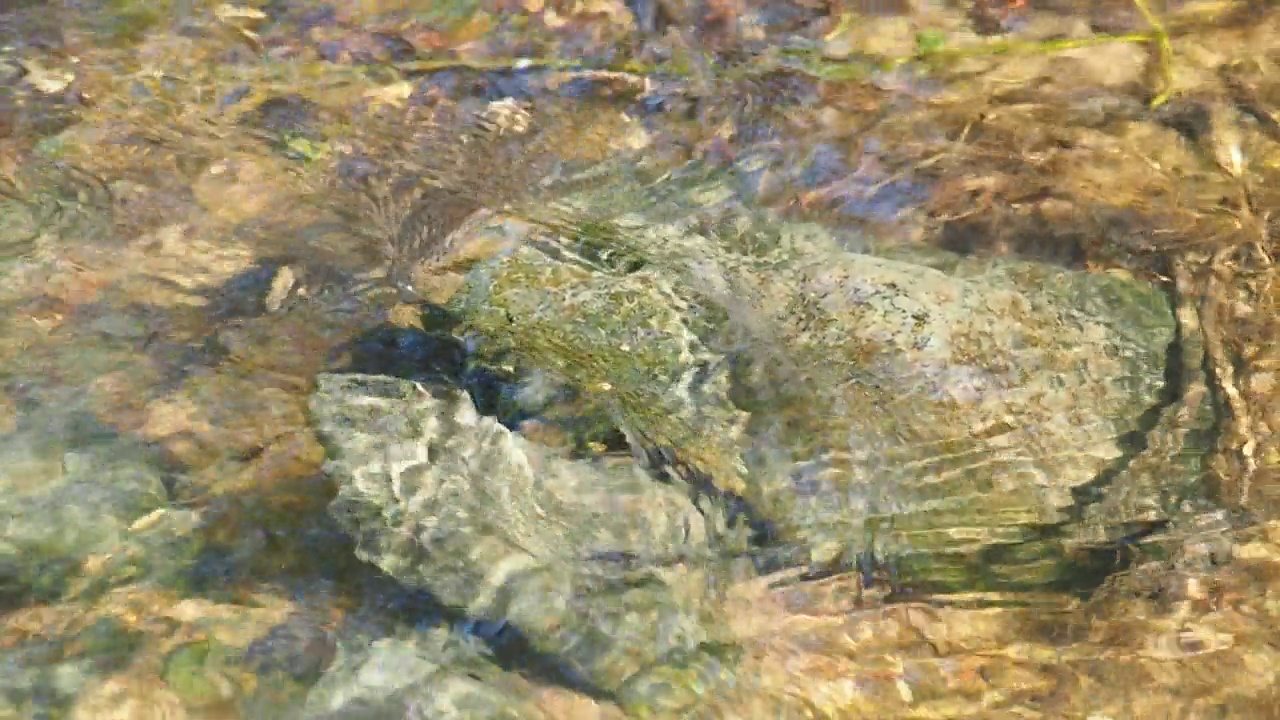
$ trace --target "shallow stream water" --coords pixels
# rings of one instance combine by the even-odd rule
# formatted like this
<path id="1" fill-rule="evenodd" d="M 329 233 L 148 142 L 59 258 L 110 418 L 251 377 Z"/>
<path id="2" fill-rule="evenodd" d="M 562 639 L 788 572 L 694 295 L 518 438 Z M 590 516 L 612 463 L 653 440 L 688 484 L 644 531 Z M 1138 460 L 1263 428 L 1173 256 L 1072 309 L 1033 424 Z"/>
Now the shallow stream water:
<path id="1" fill-rule="evenodd" d="M 1124 43 L 1067 50 L 1060 67 L 959 58 L 953 74 L 856 66 L 862 53 L 909 54 L 933 36 L 972 38 L 971 17 L 940 5 L 916 19 L 881 11 L 852 26 L 810 3 L 467 3 L 248 4 L 36 1 L 0 6 L 0 718 L 358 718 L 357 703 L 404 692 L 436 662 L 473 662 L 475 681 L 522 702 L 520 717 L 623 717 L 613 698 L 590 694 L 508 628 L 480 623 L 356 559 L 354 542 L 326 512 L 336 492 L 306 406 L 318 373 L 342 369 L 390 375 L 457 360 L 421 330 L 421 307 L 386 280 L 385 252 L 367 231 L 377 224 L 332 187 L 342 156 L 395 167 L 400 135 L 447 105 L 464 117 L 510 97 L 544 109 L 543 134 L 480 159 L 440 146 L 435 170 L 463 185 L 478 207 L 498 207 L 544 179 L 629 151 L 670 167 L 690 159 L 741 167 L 744 149 L 767 147 L 781 161 L 741 174 L 744 197 L 789 217 L 827 222 L 879 246 L 938 246 L 970 256 L 1010 255 L 1074 269 L 1141 277 L 1190 296 L 1181 306 L 1206 333 L 1204 402 L 1225 420 L 1204 447 L 1207 510 L 1181 532 L 1177 562 L 1130 540 L 1079 557 L 1080 581 L 1062 591 L 913 593 L 872 572 L 753 580 L 725 592 L 724 622 L 742 642 L 739 691 L 709 695 L 696 714 L 716 717 L 1269 717 L 1278 698 L 1280 527 L 1270 522 L 1277 453 L 1269 438 L 1276 407 L 1269 193 L 1254 191 L 1248 214 L 1235 203 L 1244 180 L 1228 171 L 1241 153 L 1261 179 L 1274 169 L 1262 119 L 1211 103 L 1170 118 L 1143 109 L 1144 49 Z M 1102 33 L 1099 23 L 1010 3 L 986 19 L 1031 40 Z M 1228 252 L 1169 241 L 1190 206 L 1222 218 L 1216 237 L 1246 236 Z M 1143 202 L 1123 200 L 1111 177 L 1133 177 L 1174 167 L 1175 188 L 1150 181 Z M 1012 131 L 1004 118 L 1030 105 L 1050 109 Z M 838 71 L 824 75 L 802 51 L 817 47 Z M 976 148 L 968 174 L 950 152 L 959 145 Z M 553 59 L 564 66 L 528 69 L 520 58 Z M 1009 145 L 1038 176 L 1000 155 Z M 415 705 L 405 717 L 435 717 L 439 709 Z M 1202 42 L 1231 43 L 1238 24 Z M 1188 44 L 1186 63 L 1213 65 Z"/>

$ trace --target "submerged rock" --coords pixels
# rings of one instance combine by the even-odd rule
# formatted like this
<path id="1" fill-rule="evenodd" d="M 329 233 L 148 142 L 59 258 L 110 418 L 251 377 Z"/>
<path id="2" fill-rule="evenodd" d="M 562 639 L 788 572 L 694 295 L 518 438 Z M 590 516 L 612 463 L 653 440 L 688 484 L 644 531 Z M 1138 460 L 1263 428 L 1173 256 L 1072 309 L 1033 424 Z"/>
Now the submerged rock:
<path id="1" fill-rule="evenodd" d="M 162 476 L 147 449 L 86 422 L 89 427 L 38 427 L 0 435 L 0 522 L 6 530 L 0 540 L 0 603 L 55 599 L 73 587 L 80 592 L 98 591 L 139 575 L 169 577 L 188 554 L 169 541 L 166 527 L 157 533 L 133 532 L 130 528 L 168 503 Z M 91 572 L 83 565 L 96 555 L 101 567 Z M 178 546 L 186 542 L 176 534 Z"/>
<path id="2" fill-rule="evenodd" d="M 536 650 L 560 659 L 568 676 L 598 690 L 617 692 L 650 669 L 693 657 L 716 643 L 709 584 L 699 572 L 719 561 L 709 554 L 712 538 L 725 533 L 714 512 L 703 515 L 680 486 L 655 482 L 635 463 L 609 464 L 567 460 L 509 431 L 492 418 L 479 415 L 467 394 L 460 389 L 376 376 L 321 375 L 312 402 L 317 431 L 332 453 L 325 470 L 342 482 L 331 511 L 357 541 L 357 554 L 404 583 L 428 589 L 446 604 L 479 619 L 515 625 Z"/>
<path id="3" fill-rule="evenodd" d="M 748 507 L 771 528 L 773 545 L 797 549 L 801 562 L 845 567 L 868 555 L 891 561 L 909 577 L 944 587 L 1068 585 L 1078 568 L 1065 557 L 1081 547 L 1107 544 L 1160 525 L 1197 480 L 1195 447 L 1184 448 L 1188 426 L 1207 422 L 1204 405 L 1180 414 L 1169 410 L 1197 380 L 1199 337 L 1180 338 L 1172 304 L 1163 290 L 1143 281 L 1002 258 L 965 257 L 922 247 L 853 252 L 866 244 L 814 224 L 779 221 L 738 201 L 739 174 L 691 165 L 653 182 L 616 172 L 600 187 L 535 216 L 499 220 L 477 234 L 506 235 L 510 251 L 474 268 L 452 304 L 486 360 L 555 376 L 576 392 L 578 411 L 607 417 L 641 447 L 658 448 Z"/>
<path id="4" fill-rule="evenodd" d="M 1187 442 L 1209 420 L 1201 406 L 1175 410 L 1198 368 L 1195 338 L 1179 338 L 1173 307 L 1163 291 L 1144 282 L 1005 259 L 968 258 L 920 248 L 853 253 L 850 240 L 818 225 L 782 221 L 738 202 L 736 174 L 692 165 L 653 181 L 614 167 L 593 190 L 524 214 L 495 217 L 457 241 L 503 250 L 473 266 L 451 304 L 482 363 L 511 370 L 544 388 L 519 394 L 524 411 L 587 419 L 579 427 L 621 430 L 640 461 L 608 464 L 564 459 L 480 414 L 462 389 L 366 376 L 322 376 L 310 407 L 341 491 L 331 510 L 356 538 L 361 558 L 479 618 L 510 622 L 541 652 L 562 659 L 572 675 L 636 708 L 676 707 L 731 673 L 714 618 L 717 583 L 733 575 L 732 553 L 744 550 L 822 572 L 889 561 L 908 580 L 953 589 L 1071 585 L 1078 581 L 1080 549 L 1111 546 L 1166 523 L 1178 502 L 1195 493 L 1199 457 Z"/>
<path id="5" fill-rule="evenodd" d="M 96 241 L 111 236 L 112 214 L 109 189 L 101 179 L 70 164 L 34 157 L 25 159 L 12 178 L 0 172 L 0 268 L 15 260 L 28 256 L 42 243 L 57 237 L 74 237 L 80 242 Z"/>

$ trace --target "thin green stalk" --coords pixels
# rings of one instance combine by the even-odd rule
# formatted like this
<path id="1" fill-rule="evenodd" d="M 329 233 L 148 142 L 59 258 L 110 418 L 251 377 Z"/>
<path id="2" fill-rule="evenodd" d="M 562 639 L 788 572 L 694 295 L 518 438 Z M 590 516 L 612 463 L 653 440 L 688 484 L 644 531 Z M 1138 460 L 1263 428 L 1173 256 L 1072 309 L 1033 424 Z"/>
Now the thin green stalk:
<path id="1" fill-rule="evenodd" d="M 1151 102 L 1151 108 L 1159 107 L 1168 101 L 1173 87 L 1172 68 L 1173 48 L 1167 32 L 1162 22 L 1150 9 L 1146 0 L 1133 0 L 1135 6 L 1150 26 L 1153 38 L 1156 42 L 1161 83 L 1162 87 L 1155 97 Z"/>

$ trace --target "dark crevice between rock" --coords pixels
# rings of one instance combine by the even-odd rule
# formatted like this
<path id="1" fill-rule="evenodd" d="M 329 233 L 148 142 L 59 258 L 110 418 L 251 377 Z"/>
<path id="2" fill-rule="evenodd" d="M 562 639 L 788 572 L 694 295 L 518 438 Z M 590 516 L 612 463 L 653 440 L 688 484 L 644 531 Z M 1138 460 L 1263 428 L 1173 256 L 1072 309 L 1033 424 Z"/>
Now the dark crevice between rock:
<path id="1" fill-rule="evenodd" d="M 331 354 L 332 358 L 341 360 L 330 367 L 329 372 L 381 375 L 416 381 L 430 380 L 458 386 L 462 386 L 466 362 L 466 350 L 461 340 L 449 334 L 383 325 L 371 329 L 336 347 Z"/>

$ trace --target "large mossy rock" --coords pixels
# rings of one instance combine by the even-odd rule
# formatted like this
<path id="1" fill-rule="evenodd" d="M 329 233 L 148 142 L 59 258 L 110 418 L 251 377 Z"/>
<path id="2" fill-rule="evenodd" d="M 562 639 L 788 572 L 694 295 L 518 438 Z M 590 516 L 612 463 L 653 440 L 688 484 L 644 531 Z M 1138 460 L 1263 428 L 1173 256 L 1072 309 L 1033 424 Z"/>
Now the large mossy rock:
<path id="1" fill-rule="evenodd" d="M 797 549 L 801 562 L 848 565 L 860 556 L 884 559 L 926 582 L 947 587 L 1070 585 L 1080 548 L 1104 545 L 1158 526 L 1197 479 L 1198 455 L 1183 446 L 1186 431 L 1165 426 L 1180 388 L 1166 379 L 1169 360 L 1182 352 L 1172 304 L 1164 290 L 1134 278 L 1077 271 L 1005 258 L 971 258 L 925 248 L 894 247 L 875 252 L 856 239 L 813 224 L 782 221 L 740 202 L 749 174 L 691 165 L 653 181 L 615 170 L 592 190 L 522 217 L 499 219 L 475 235 L 504 237 L 509 251 L 473 268 L 452 305 L 487 361 L 553 376 L 573 389 L 582 413 L 608 419 L 640 446 L 661 448 L 746 504 L 773 532 L 774 545 Z M 1142 454 L 1149 445 L 1163 454 L 1156 462 Z"/>

